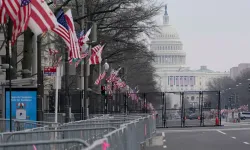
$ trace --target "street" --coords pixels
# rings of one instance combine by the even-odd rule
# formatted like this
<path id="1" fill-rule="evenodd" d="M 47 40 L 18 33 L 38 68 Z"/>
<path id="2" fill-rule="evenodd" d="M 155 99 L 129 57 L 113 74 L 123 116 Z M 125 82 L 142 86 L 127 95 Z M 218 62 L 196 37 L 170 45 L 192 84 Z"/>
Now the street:
<path id="1" fill-rule="evenodd" d="M 193 128 L 171 129 L 158 129 L 156 139 L 153 139 L 152 146 L 147 147 L 146 150 L 166 150 L 164 149 L 173 150 L 233 150 L 237 149 L 244 150 L 250 150 L 250 125 L 245 124 L 243 125 L 236 124 L 231 126 L 218 127 L 200 128 Z"/>

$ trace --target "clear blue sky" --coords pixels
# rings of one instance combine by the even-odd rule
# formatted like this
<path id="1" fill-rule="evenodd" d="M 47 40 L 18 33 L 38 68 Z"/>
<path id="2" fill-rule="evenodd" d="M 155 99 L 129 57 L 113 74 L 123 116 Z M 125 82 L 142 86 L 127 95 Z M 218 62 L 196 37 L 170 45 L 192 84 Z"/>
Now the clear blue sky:
<path id="1" fill-rule="evenodd" d="M 170 18 L 170 23 L 176 27 L 184 45 L 184 49 L 187 53 L 187 66 L 194 68 L 199 68 L 200 65 L 206 65 L 215 71 L 229 71 L 230 67 L 236 66 L 240 63 L 245 63 L 250 62 L 250 0 L 158 0 L 168 4 L 168 11 Z M 160 15 L 158 19 L 163 19 Z"/>

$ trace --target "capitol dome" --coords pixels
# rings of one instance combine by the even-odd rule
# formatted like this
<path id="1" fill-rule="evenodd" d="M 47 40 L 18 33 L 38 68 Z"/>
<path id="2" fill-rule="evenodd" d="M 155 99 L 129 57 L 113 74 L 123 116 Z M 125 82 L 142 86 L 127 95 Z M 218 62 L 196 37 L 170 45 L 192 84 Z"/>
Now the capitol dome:
<path id="1" fill-rule="evenodd" d="M 160 32 L 162 32 L 158 35 L 156 37 L 160 39 L 160 38 L 167 39 L 179 39 L 179 34 L 178 34 L 176 29 L 171 25 L 164 25 L 160 26 Z"/>
<path id="2" fill-rule="evenodd" d="M 162 40 L 167 39 L 180 40 L 179 35 L 176 29 L 176 28 L 169 24 L 169 18 L 167 10 L 167 5 L 165 8 L 165 13 L 163 17 L 163 25 L 158 26 L 160 27 L 159 33 L 155 36 L 154 37 L 152 40 L 157 39 L 157 40 L 164 39 Z"/>
<path id="3" fill-rule="evenodd" d="M 180 67 L 184 67 L 186 62 L 186 54 L 183 50 L 183 45 L 181 41 L 178 33 L 175 27 L 169 24 L 169 17 L 167 9 L 167 5 L 165 8 L 165 13 L 163 17 L 163 24 L 159 26 L 160 28 L 159 32 L 151 39 L 151 43 L 150 48 L 156 55 L 154 64 L 155 64 L 156 69 L 159 70 L 164 71 L 164 70 L 168 71 L 173 70 L 179 70 Z"/>

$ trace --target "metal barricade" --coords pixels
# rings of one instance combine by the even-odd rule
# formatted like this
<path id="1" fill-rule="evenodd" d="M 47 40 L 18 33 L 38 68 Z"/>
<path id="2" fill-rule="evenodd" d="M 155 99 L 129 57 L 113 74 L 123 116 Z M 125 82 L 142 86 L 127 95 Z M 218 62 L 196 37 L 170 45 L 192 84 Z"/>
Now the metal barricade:
<path id="1" fill-rule="evenodd" d="M 50 130 L 40 131 L 28 131 L 16 132 L 12 132 L 0 134 L 1 135 L 0 139 L 0 143 L 10 143 L 30 141 L 52 140 L 56 140 L 67 139 L 77 138 L 85 141 L 89 143 L 93 143 L 94 141 L 102 138 L 103 136 L 104 135 L 116 129 L 117 128 L 111 127 L 105 127 L 101 128 L 87 128 L 67 129 Z"/>
<path id="2" fill-rule="evenodd" d="M 109 133 L 105 135 L 104 134 L 104 138 L 96 141 L 90 146 L 84 149 L 85 150 L 102 150 L 102 148 L 103 144 L 106 140 L 110 146 L 109 149 L 112 150 L 139 150 L 140 148 L 140 144 L 146 140 L 153 137 L 155 133 L 156 129 L 156 126 L 155 117 L 152 115 L 149 116 L 137 119 L 129 123 L 125 124 L 122 125 L 122 127 Z"/>
<path id="3" fill-rule="evenodd" d="M 78 139 L 69 139 L 65 140 L 47 141 L 40 141 L 24 142 L 14 143 L 0 144 L 0 150 L 17 150 L 15 149 L 24 150 L 61 150 L 81 150 L 87 147 L 89 147 L 89 144 L 86 142 L 82 140 Z"/>
<path id="4" fill-rule="evenodd" d="M 27 130 L 38 129 L 38 130 L 42 128 L 40 127 L 51 127 L 60 125 L 52 122 L 37 121 L 25 120 L 21 120 L 13 119 L 11 123 L 12 125 L 12 131 L 18 131 Z M 8 119 L 1 119 L 0 117 L 0 133 L 3 132 L 9 132 L 10 130 L 10 120 Z"/>
<path id="5" fill-rule="evenodd" d="M 33 145 L 40 149 L 54 149 L 52 150 L 66 149 L 81 150 L 79 149 L 90 150 L 101 150 L 103 145 L 105 141 L 111 145 L 109 149 L 116 150 L 140 150 L 140 144 L 153 136 L 156 130 L 156 123 L 154 115 L 144 114 L 133 114 L 129 115 L 123 114 L 125 115 L 106 115 L 86 120 L 78 121 L 56 125 L 58 126 L 49 125 L 42 127 L 24 131 L 1 133 L 0 136 L 0 150 L 5 147 L 5 150 L 14 149 L 18 147 L 19 150 L 31 149 Z M 69 139 L 79 139 L 75 141 Z"/>

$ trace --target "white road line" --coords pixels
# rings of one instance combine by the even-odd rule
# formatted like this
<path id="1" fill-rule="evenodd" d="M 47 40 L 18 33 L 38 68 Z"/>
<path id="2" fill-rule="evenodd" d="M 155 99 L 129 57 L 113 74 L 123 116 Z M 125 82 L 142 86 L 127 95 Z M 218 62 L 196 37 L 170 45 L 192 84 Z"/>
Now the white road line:
<path id="1" fill-rule="evenodd" d="M 164 142 L 166 142 L 165 138 L 163 141 Z"/>
<path id="2" fill-rule="evenodd" d="M 232 137 L 230 138 L 236 139 L 236 137 Z"/>
<path id="3" fill-rule="evenodd" d="M 192 130 L 188 129 L 184 129 L 186 130 L 166 130 L 163 132 L 168 133 L 177 133 L 175 132 L 179 133 L 183 133 L 187 132 L 185 133 L 196 132 L 205 132 L 212 131 L 216 131 L 219 129 L 190 129 Z M 218 130 L 223 131 L 239 131 L 250 130 L 250 128 L 229 128 L 223 129 L 223 128 Z M 162 133 L 162 132 L 163 131 L 159 132 Z"/>
<path id="4" fill-rule="evenodd" d="M 249 145 L 249 143 L 247 142 L 243 142 L 244 144 Z"/>
<path id="5" fill-rule="evenodd" d="M 167 148 L 166 144 L 165 146 L 164 144 L 163 148 Z"/>
<path id="6" fill-rule="evenodd" d="M 216 131 L 222 134 L 226 135 L 227 134 L 219 130 Z"/>
<path id="7" fill-rule="evenodd" d="M 162 136 L 165 137 L 165 132 L 162 132 Z"/>

